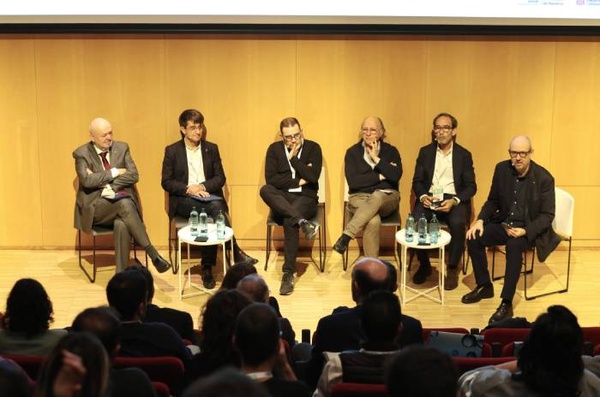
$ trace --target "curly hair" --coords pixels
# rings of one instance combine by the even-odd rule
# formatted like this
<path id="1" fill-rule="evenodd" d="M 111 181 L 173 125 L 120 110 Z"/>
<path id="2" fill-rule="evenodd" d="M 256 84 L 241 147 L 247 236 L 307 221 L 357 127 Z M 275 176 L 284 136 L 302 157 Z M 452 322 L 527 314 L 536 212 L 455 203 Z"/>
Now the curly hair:
<path id="1" fill-rule="evenodd" d="M 26 337 L 31 337 L 47 331 L 50 325 L 54 321 L 52 303 L 44 287 L 36 280 L 28 278 L 24 278 L 17 281 L 10 292 L 7 299 L 5 315 L 2 320 L 4 328 L 12 332 L 19 332 L 24 333 Z"/>

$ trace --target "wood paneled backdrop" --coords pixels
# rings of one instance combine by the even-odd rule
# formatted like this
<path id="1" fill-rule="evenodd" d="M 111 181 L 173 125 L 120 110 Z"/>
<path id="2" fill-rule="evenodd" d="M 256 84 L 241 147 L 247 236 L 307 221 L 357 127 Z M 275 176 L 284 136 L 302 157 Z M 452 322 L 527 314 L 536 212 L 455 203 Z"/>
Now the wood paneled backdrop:
<path id="1" fill-rule="evenodd" d="M 487 195 L 494 163 L 506 158 L 509 139 L 516 134 L 529 134 L 536 150 L 532 158 L 552 171 L 558 185 L 576 196 L 575 245 L 597 247 L 600 241 L 600 207 L 595 204 L 600 193 L 596 117 L 600 112 L 600 46 L 598 38 L 368 36 L 138 35 L 0 35 L 0 129 L 3 135 L 0 144 L 0 248 L 35 249 L 73 249 L 77 235 L 72 225 L 75 192 L 72 150 L 88 140 L 87 126 L 92 118 L 102 116 L 113 122 L 115 139 L 128 141 L 141 176 L 139 184 L 147 227 L 154 244 L 163 249 L 167 243 L 167 222 L 160 176 L 164 147 L 179 138 L 177 119 L 182 109 L 197 108 L 205 114 L 209 140 L 219 144 L 227 176 L 227 187 L 235 231 L 245 248 L 264 247 L 266 207 L 257 193 L 263 183 L 265 149 L 277 136 L 278 122 L 290 114 L 299 118 L 307 138 L 317 140 L 322 146 L 326 169 L 328 236 L 330 245 L 341 231 L 344 151 L 358 139 L 360 121 L 367 115 L 379 115 L 386 125 L 388 141 L 400 148 L 404 172 L 401 183 L 401 212 L 405 216 L 417 149 L 429 141 L 432 116 L 441 111 L 451 112 L 459 119 L 458 141 L 472 151 L 479 189 L 475 201 L 477 212 Z"/>

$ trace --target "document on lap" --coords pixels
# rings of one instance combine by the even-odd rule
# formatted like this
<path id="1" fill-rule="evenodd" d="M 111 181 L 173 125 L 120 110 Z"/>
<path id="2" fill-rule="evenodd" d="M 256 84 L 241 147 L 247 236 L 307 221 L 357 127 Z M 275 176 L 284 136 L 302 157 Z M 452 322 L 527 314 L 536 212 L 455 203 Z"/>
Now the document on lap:
<path id="1" fill-rule="evenodd" d="M 212 194 L 211 193 L 208 197 L 204 197 L 200 196 L 192 195 L 190 197 L 195 200 L 203 202 L 208 202 L 213 201 L 222 200 L 222 197 Z"/>

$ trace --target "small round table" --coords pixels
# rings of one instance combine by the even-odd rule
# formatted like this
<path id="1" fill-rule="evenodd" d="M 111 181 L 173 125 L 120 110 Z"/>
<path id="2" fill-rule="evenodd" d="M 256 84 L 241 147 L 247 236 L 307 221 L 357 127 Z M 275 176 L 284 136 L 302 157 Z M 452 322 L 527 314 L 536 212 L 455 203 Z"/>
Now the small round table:
<path id="1" fill-rule="evenodd" d="M 226 243 L 232 240 L 233 236 L 233 230 L 229 227 L 225 227 L 225 236 L 222 240 L 217 238 L 216 228 L 216 224 L 208 224 L 208 240 L 204 242 L 196 241 L 196 237 L 191 235 L 189 226 L 185 226 L 178 231 L 177 261 L 179 269 L 179 291 L 180 299 L 198 295 L 204 293 L 213 294 L 212 290 L 208 290 L 202 286 L 191 281 L 191 274 L 190 245 L 201 246 L 222 245 L 223 249 L 223 274 L 225 274 L 227 269 L 226 250 Z M 182 244 L 187 244 L 187 269 L 182 268 L 182 255 L 181 250 Z M 182 280 L 184 271 L 187 272 L 187 284 L 188 288 L 193 288 L 198 291 L 184 294 L 185 282 Z M 230 258 L 233 258 L 233 244 L 231 244 L 231 254 Z"/>
<path id="2" fill-rule="evenodd" d="M 397 242 L 402 246 L 402 255 L 401 259 L 402 265 L 401 295 L 402 303 L 405 304 L 421 296 L 428 298 L 443 305 L 444 301 L 444 281 L 446 269 L 445 262 L 445 246 L 449 244 L 451 237 L 449 233 L 444 230 L 440 230 L 440 235 L 436 244 L 430 244 L 429 234 L 427 236 L 426 245 L 418 245 L 418 233 L 414 234 L 412 243 L 405 240 L 405 228 L 396 233 L 395 237 Z M 407 254 L 408 248 L 419 249 L 439 249 L 439 275 L 438 284 L 434 287 L 424 290 L 419 290 L 407 285 Z M 415 294 L 410 297 L 406 297 L 406 289 Z M 430 293 L 439 289 L 439 298 Z"/>

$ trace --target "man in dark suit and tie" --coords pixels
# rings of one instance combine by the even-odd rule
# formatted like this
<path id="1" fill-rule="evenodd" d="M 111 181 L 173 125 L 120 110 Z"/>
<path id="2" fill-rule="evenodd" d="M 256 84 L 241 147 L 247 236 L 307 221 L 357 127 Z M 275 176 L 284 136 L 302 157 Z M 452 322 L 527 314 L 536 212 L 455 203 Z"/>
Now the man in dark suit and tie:
<path id="1" fill-rule="evenodd" d="M 113 130 L 110 122 L 102 118 L 97 118 L 91 121 L 89 129 L 91 141 L 75 150 L 73 154 L 79 184 L 76 198 L 74 227 L 90 234 L 93 225 L 100 225 L 112 227 L 114 231 L 115 252 L 117 271 L 123 270 L 128 264 L 132 235 L 138 245 L 144 248 L 157 270 L 162 273 L 170 268 L 170 264 L 161 257 L 149 239 L 139 211 L 139 200 L 133 185 L 139 180 L 138 172 L 127 143 L 113 140 Z"/>
<path id="2" fill-rule="evenodd" d="M 434 213 L 439 220 L 446 222 L 450 228 L 451 239 L 449 250 L 449 262 L 444 285 L 446 290 L 452 290 L 458 287 L 458 267 L 464 247 L 467 212 L 470 208 L 472 198 L 477 190 L 471 153 L 463 147 L 456 143 L 456 131 L 458 124 L 456 118 L 447 113 L 440 113 L 433 120 L 432 138 L 433 142 L 421 148 L 417 160 L 412 185 L 417 201 L 412 212 L 417 220 L 423 213 L 429 221 Z M 421 265 L 413 277 L 414 284 L 422 284 L 432 272 L 427 250 L 416 250 Z"/>
<path id="3" fill-rule="evenodd" d="M 218 146 L 205 140 L 206 128 L 204 124 L 204 116 L 196 109 L 186 109 L 179 117 L 179 123 L 182 139 L 166 147 L 162 167 L 162 177 L 161 184 L 164 190 L 169 193 L 169 218 L 176 215 L 188 218 L 194 206 L 198 209 L 204 208 L 209 217 L 216 219 L 221 210 L 225 216 L 225 225 L 230 226 L 227 203 L 224 199 L 223 189 L 226 179 L 219 152 Z M 202 246 L 202 278 L 204 287 L 208 289 L 214 288 L 216 283 L 212 274 L 212 267 L 216 264 L 217 246 Z M 241 249 L 233 237 L 234 251 L 234 261 L 255 264 L 258 260 L 249 256 Z M 218 200 L 199 202 L 197 198 L 208 197 L 212 195 L 222 199 Z"/>
<path id="4" fill-rule="evenodd" d="M 283 224 L 285 241 L 284 245 L 285 257 L 283 268 L 283 275 L 280 290 L 280 295 L 288 295 L 292 293 L 294 288 L 294 273 L 296 273 L 296 261 L 299 243 L 299 230 L 301 229 L 307 239 L 313 239 L 319 228 L 308 220 L 313 218 L 317 212 L 318 202 L 318 182 L 322 166 L 322 155 L 321 148 L 316 142 L 304 139 L 303 133 L 299 121 L 293 117 L 287 117 L 280 122 L 280 134 L 283 140 L 271 144 L 267 151 L 265 169 L 266 185 L 261 188 L 260 193 L 262 199 L 272 210 L 275 218 Z"/>

